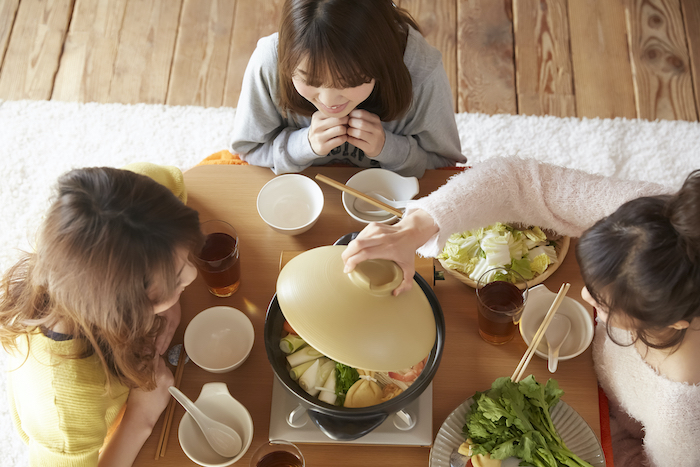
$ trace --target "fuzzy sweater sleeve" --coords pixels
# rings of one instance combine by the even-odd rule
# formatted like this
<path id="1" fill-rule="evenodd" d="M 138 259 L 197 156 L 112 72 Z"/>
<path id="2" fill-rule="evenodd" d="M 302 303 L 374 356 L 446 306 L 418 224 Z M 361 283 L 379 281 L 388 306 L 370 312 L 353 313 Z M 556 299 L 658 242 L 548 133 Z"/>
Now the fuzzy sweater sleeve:
<path id="1" fill-rule="evenodd" d="M 512 158 L 495 158 L 479 164 L 453 177 L 443 186 L 428 196 L 408 203 L 407 214 L 416 209 L 425 210 L 437 223 L 440 231 L 417 251 L 420 255 L 433 257 L 440 253 L 450 235 L 454 233 L 487 226 L 497 222 L 535 225 L 564 235 L 578 237 L 598 220 L 608 215 L 625 202 L 635 198 L 672 192 L 669 188 L 647 182 L 619 180 L 531 160 Z"/>

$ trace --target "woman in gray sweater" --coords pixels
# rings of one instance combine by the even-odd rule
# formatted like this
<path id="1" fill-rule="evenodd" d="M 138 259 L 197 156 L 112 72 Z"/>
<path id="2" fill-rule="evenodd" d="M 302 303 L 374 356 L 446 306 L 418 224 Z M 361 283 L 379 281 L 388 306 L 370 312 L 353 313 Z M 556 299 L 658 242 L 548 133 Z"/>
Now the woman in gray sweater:
<path id="1" fill-rule="evenodd" d="M 467 160 L 462 154 L 453 110 L 451 89 L 438 50 L 428 44 L 407 12 L 395 6 L 391 0 L 286 0 L 279 32 L 260 40 L 246 69 L 235 118 L 232 151 L 251 164 L 271 168 L 277 174 L 302 171 L 306 167 L 340 162 L 360 167 L 381 167 L 403 175 L 421 177 L 426 169 L 450 166 Z"/>

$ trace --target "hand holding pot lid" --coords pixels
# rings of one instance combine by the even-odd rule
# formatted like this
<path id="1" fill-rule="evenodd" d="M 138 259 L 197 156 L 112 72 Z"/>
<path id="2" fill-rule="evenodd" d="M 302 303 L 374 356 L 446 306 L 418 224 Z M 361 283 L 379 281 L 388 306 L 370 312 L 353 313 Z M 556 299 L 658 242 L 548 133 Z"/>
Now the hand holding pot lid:
<path id="1" fill-rule="evenodd" d="M 333 245 L 311 249 L 291 259 L 280 272 L 277 283 L 277 298 L 282 312 L 289 323 L 312 347 L 332 359 L 355 368 L 378 371 L 392 371 L 407 368 L 423 360 L 432 350 L 436 337 L 435 318 L 429 301 L 420 287 L 414 287 L 408 292 L 393 297 L 392 292 L 403 280 L 403 272 L 394 262 L 385 260 L 369 260 L 359 264 L 351 273 L 345 274 L 341 254 L 347 246 Z"/>

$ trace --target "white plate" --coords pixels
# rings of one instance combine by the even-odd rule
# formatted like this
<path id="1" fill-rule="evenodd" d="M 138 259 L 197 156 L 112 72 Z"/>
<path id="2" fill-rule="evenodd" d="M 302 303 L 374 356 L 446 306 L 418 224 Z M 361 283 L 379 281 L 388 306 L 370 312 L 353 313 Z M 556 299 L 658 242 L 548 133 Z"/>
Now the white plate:
<path id="1" fill-rule="evenodd" d="M 551 412 L 552 419 L 559 434 L 568 448 L 582 459 L 594 466 L 606 466 L 605 460 L 601 445 L 591 428 L 578 413 L 563 401 L 559 401 Z M 430 467 L 450 467 L 450 456 L 453 450 L 465 441 L 462 431 L 470 407 L 473 402 L 473 397 L 465 401 L 450 414 L 441 427 L 437 435 L 430 453 Z M 509 458 L 502 461 L 502 467 L 518 467 L 520 460 L 515 458 Z"/>

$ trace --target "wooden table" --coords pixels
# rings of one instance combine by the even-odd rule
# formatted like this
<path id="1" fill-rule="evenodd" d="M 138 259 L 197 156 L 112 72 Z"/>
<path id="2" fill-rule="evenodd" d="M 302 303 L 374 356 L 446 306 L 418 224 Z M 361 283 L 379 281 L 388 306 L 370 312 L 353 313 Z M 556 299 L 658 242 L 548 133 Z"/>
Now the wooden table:
<path id="1" fill-rule="evenodd" d="M 249 166 L 198 166 L 184 173 L 189 195 L 188 205 L 199 211 L 201 221 L 216 218 L 230 221 L 240 233 L 242 280 L 239 290 L 230 298 L 217 298 L 210 294 L 199 276 L 182 295 L 182 321 L 172 342 L 181 343 L 186 324 L 201 310 L 216 305 L 226 305 L 242 310 L 250 317 L 255 329 L 255 343 L 250 357 L 240 368 L 225 374 L 211 374 L 190 363 L 184 368 L 181 390 L 193 400 L 197 398 L 203 384 L 212 381 L 224 381 L 232 395 L 248 408 L 254 420 L 254 439 L 250 449 L 235 465 L 247 466 L 252 452 L 268 439 L 273 373 L 264 350 L 263 333 L 265 312 L 274 293 L 281 250 L 304 250 L 332 243 L 345 234 L 361 230 L 365 225 L 353 220 L 343 209 L 340 191 L 321 183 L 325 204 L 321 217 L 311 230 L 298 236 L 286 236 L 273 231 L 257 216 L 256 197 L 261 187 L 275 175 L 269 169 Z M 485 343 L 478 335 L 475 291 L 449 275 L 445 274 L 445 280 L 437 282 L 434 289 L 443 309 L 446 323 L 446 341 L 440 366 L 433 381 L 433 435 L 437 433 L 446 417 L 477 390 L 485 390 L 499 376 L 510 376 L 527 347 L 519 334 L 507 345 L 495 346 Z M 330 444 L 300 444 L 308 466 L 400 465 L 405 467 L 428 466 L 430 449 L 425 447 L 366 446 Z M 565 393 L 563 399 L 584 418 L 600 439 L 597 384 L 590 349 L 575 359 L 560 363 L 556 378 Z M 166 456 L 154 461 L 163 416 L 144 446 L 134 465 L 186 466 L 195 465 L 181 450 L 177 437 L 177 428 L 184 411 L 178 404 L 169 438 Z M 574 253 L 575 240 L 562 265 L 545 283 L 555 293 L 564 281 L 572 282 L 569 296 L 580 301 L 591 312 L 590 307 L 579 298 L 582 282 Z M 432 192 L 456 172 L 452 170 L 429 170 L 420 181 L 420 197 Z M 343 183 L 360 169 L 353 168 L 320 167 L 308 169 L 302 173 L 312 177 L 319 172 Z M 534 355 L 527 370 L 543 383 L 551 376 L 544 360 Z"/>

